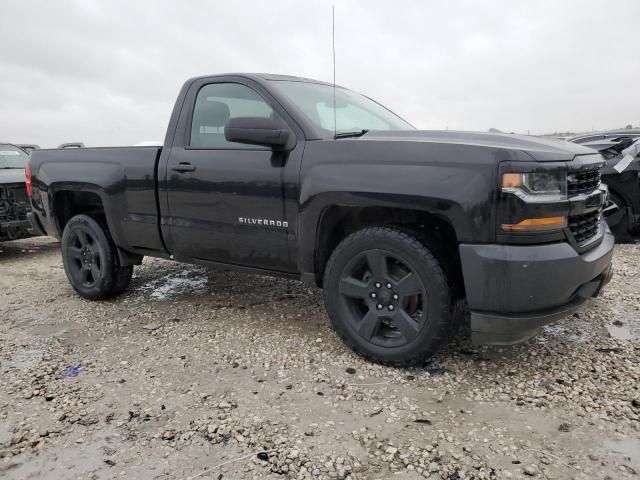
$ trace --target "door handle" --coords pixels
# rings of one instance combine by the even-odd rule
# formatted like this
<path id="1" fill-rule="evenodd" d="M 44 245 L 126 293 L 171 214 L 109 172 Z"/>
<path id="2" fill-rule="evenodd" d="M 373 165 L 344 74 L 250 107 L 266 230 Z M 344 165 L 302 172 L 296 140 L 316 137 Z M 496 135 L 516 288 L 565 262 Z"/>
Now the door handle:
<path id="1" fill-rule="evenodd" d="M 179 172 L 191 172 L 196 170 L 196 167 L 190 163 L 186 162 L 181 162 L 175 166 L 171 168 L 172 171 Z"/>

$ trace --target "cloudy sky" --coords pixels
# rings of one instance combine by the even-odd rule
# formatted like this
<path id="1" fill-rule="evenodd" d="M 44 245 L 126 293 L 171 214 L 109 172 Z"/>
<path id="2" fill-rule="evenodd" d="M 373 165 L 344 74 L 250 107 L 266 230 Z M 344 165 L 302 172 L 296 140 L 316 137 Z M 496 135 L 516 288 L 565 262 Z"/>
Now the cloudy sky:
<path id="1" fill-rule="evenodd" d="M 423 129 L 504 130 L 535 134 L 559 131 L 582 131 L 640 124 L 640 62 L 638 58 L 640 0 L 435 1 L 275 0 L 256 1 L 172 0 L 0 0 L 0 140 L 54 146 L 62 142 L 83 141 L 88 145 L 125 145 L 147 140 L 162 140 L 175 97 L 184 79 L 198 75 L 237 71 L 281 73 L 331 80 L 331 4 L 336 4 L 337 82 L 376 99 Z"/>

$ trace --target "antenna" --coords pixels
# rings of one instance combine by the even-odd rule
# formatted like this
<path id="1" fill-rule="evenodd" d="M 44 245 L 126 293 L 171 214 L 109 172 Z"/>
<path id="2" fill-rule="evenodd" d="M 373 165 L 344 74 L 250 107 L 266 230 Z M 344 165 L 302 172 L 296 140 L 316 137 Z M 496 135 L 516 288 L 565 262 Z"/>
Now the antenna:
<path id="1" fill-rule="evenodd" d="M 335 5 L 332 5 L 332 41 L 333 63 L 333 102 L 334 124 L 334 139 L 337 134 L 337 125 L 336 102 L 336 67 L 335 44 Z"/>

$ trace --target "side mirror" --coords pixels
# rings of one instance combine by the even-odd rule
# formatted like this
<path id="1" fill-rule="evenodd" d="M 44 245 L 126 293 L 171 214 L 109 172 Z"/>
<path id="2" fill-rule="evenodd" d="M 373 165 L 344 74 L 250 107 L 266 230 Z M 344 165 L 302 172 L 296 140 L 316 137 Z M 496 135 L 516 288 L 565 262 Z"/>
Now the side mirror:
<path id="1" fill-rule="evenodd" d="M 225 124 L 224 131 L 225 137 L 227 141 L 232 142 L 273 147 L 284 147 L 289 139 L 290 131 L 286 128 L 282 128 L 282 124 L 270 118 L 256 117 L 237 117 L 228 119 Z"/>

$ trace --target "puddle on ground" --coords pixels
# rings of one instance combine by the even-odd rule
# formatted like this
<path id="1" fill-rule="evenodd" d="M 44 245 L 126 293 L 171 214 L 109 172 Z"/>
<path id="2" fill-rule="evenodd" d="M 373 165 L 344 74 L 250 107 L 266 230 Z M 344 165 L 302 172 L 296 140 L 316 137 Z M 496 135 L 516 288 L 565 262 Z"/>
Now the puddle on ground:
<path id="1" fill-rule="evenodd" d="M 12 325 L 16 328 L 22 329 L 24 328 L 29 330 L 31 334 L 43 339 L 49 339 L 66 334 L 72 328 L 70 323 L 63 321 L 56 321 L 47 314 L 34 310 L 28 307 L 17 309 L 12 312 L 14 319 Z"/>
<path id="2" fill-rule="evenodd" d="M 171 273 L 161 278 L 156 279 L 146 283 L 138 288 L 147 296 L 156 300 L 164 300 L 170 297 L 187 292 L 201 290 L 208 284 L 208 276 L 205 270 L 200 268 L 187 268 L 177 273 Z"/>
<path id="3" fill-rule="evenodd" d="M 586 342 L 593 338 L 594 334 L 592 327 L 582 328 L 576 328 L 575 323 L 569 323 L 573 320 L 578 320 L 572 317 L 572 318 L 560 320 L 559 322 L 550 324 L 543 327 L 542 332 L 543 334 L 536 337 L 538 343 L 544 344 L 548 342 L 552 339 L 561 339 L 563 343 L 576 344 L 581 344 Z"/>
<path id="4" fill-rule="evenodd" d="M 50 322 L 50 318 L 45 314 L 36 310 L 30 306 L 18 308 L 9 312 L 13 318 L 12 326 L 19 328 L 45 323 L 48 321 Z"/>
<path id="5" fill-rule="evenodd" d="M 47 237 L 33 237 L 25 239 L 17 240 L 0 243 L 0 261 L 4 261 L 26 256 L 31 256 L 46 252 L 58 247 L 59 243 L 54 239 Z"/>
<path id="6" fill-rule="evenodd" d="M 627 438 L 612 440 L 605 440 L 603 447 L 610 453 L 617 454 L 633 464 L 640 465 L 640 437 L 631 438 Z"/>
<path id="7" fill-rule="evenodd" d="M 22 370 L 34 368 L 42 361 L 43 353 L 43 349 L 23 349 L 15 352 L 7 362 L 2 365 L 3 369 L 7 367 L 9 368 Z"/>
<path id="8" fill-rule="evenodd" d="M 9 429 L 9 425 L 4 422 L 0 424 L 0 446 L 2 446 L 9 443 L 12 437 L 12 433 Z"/>
<path id="9" fill-rule="evenodd" d="M 31 328 L 32 333 L 37 336 L 43 338 L 48 339 L 63 335 L 68 333 L 69 329 L 65 323 L 53 324 L 41 324 L 33 325 Z"/>
<path id="10" fill-rule="evenodd" d="M 82 478 L 114 478 L 113 474 L 100 475 L 96 472 L 104 473 L 105 461 L 120 443 L 117 434 L 110 431 L 106 433 L 101 432 L 80 443 L 73 443 L 69 445 L 50 447 L 44 450 L 31 452 L 17 457 L 10 458 L 0 464 L 0 477 L 8 474 L 11 478 L 30 479 L 42 478 L 53 479 Z M 140 475 L 133 478 L 141 478 Z"/>
<path id="11" fill-rule="evenodd" d="M 626 303 L 622 303 L 618 305 L 609 304 L 608 308 L 610 311 L 606 325 L 609 335 L 613 338 L 621 340 L 629 340 L 640 339 L 640 312 Z M 617 325 L 615 322 L 619 322 Z"/>
<path id="12" fill-rule="evenodd" d="M 619 326 L 611 324 L 607 324 L 606 327 L 611 337 L 616 339 L 623 340 L 630 340 L 634 337 L 632 334 L 630 326 L 624 325 Z"/>

